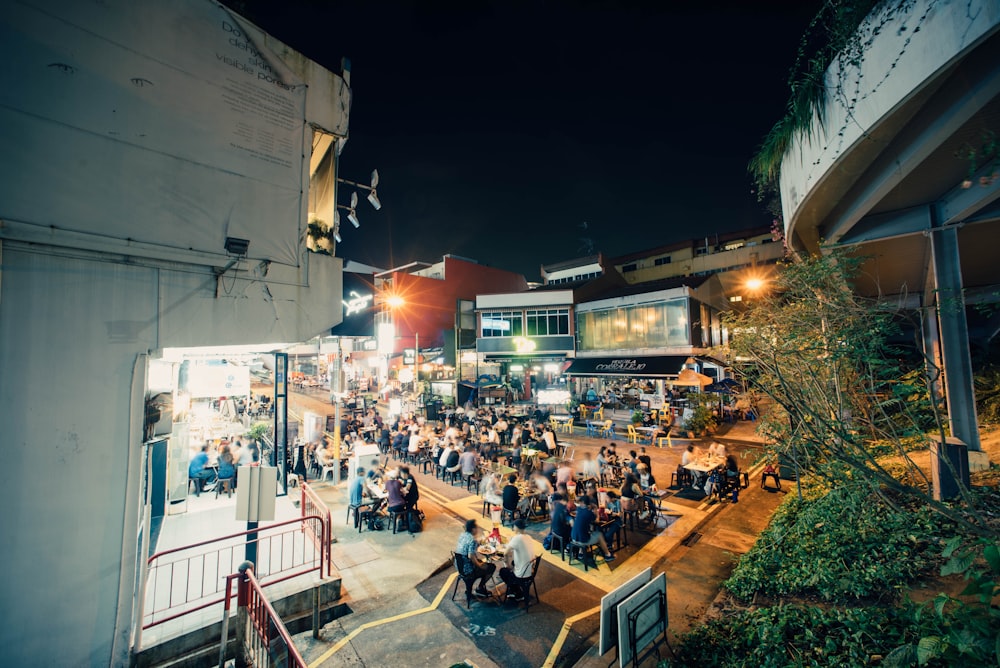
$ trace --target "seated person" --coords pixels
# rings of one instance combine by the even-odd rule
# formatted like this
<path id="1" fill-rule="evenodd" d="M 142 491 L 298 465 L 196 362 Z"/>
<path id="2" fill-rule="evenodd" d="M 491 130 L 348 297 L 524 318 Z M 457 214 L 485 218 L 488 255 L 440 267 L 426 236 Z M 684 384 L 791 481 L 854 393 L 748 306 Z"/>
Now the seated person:
<path id="1" fill-rule="evenodd" d="M 461 463 L 460 458 L 463 451 L 462 447 L 460 444 L 448 454 L 448 457 L 445 463 L 445 470 L 449 473 L 456 473 L 460 471 L 461 467 Z"/>
<path id="2" fill-rule="evenodd" d="M 403 489 L 402 483 L 399 479 L 399 470 L 393 469 L 388 472 L 385 485 L 386 493 L 386 501 L 389 512 L 394 513 L 403 513 L 406 509 L 405 493 Z M 409 529 L 409 522 L 407 516 L 407 525 Z"/>
<path id="3" fill-rule="evenodd" d="M 550 528 L 550 533 L 560 536 L 563 540 L 563 547 L 568 547 L 570 542 L 572 525 L 570 521 L 569 510 L 565 502 L 565 498 L 558 492 L 552 496 L 552 502 Z"/>
<path id="4" fill-rule="evenodd" d="M 205 443 L 201 448 L 199 452 L 193 457 L 189 463 L 189 478 L 195 481 L 195 492 L 198 497 L 203 490 L 203 486 L 206 481 L 215 480 L 216 474 L 215 470 L 209 465 L 209 444 Z"/>
<path id="5" fill-rule="evenodd" d="M 556 484 L 567 484 L 575 478 L 575 472 L 572 465 L 569 461 L 562 461 L 560 464 L 556 472 Z"/>
<path id="6" fill-rule="evenodd" d="M 416 506 L 419 500 L 419 490 L 418 485 L 415 479 L 411 474 L 408 466 L 401 466 L 399 470 L 400 476 L 400 480 L 403 492 L 406 509 L 409 513 L 418 513 L 420 509 Z M 410 519 L 408 515 L 408 524 Z"/>
<path id="7" fill-rule="evenodd" d="M 598 460 L 594 460 L 590 452 L 585 452 L 583 455 L 582 473 L 585 479 L 589 479 L 600 480 L 600 468 Z"/>
<path id="8" fill-rule="evenodd" d="M 717 442 L 714 442 L 709 445 L 708 451 L 710 455 L 721 458 L 725 458 L 728 454 L 725 445 Z"/>
<path id="9" fill-rule="evenodd" d="M 527 592 L 523 591 L 518 580 L 531 576 L 533 561 L 539 551 L 537 544 L 532 538 L 524 533 L 526 525 L 525 520 L 518 519 L 513 522 L 514 530 L 514 535 L 509 542 L 504 556 L 505 565 L 500 570 L 500 576 L 507 586 L 507 597 L 519 601 L 523 600 Z"/>
<path id="10" fill-rule="evenodd" d="M 602 551 L 605 561 L 613 561 L 614 557 L 609 550 L 603 533 L 594 526 L 596 519 L 596 502 L 589 497 L 582 497 L 579 502 L 571 533 L 572 541 L 585 545 L 598 545 Z"/>
<path id="11" fill-rule="evenodd" d="M 234 480 L 236 475 L 236 470 L 233 456 L 228 445 L 224 445 L 220 451 L 218 466 L 218 476 L 219 480 Z"/>
<path id="12" fill-rule="evenodd" d="M 569 491 L 567 485 L 562 483 L 557 484 L 555 493 L 549 499 L 553 499 L 557 496 L 561 497 L 564 500 L 568 513 L 572 514 L 575 513 L 576 505 L 573 496 Z"/>
<path id="13" fill-rule="evenodd" d="M 478 468 L 479 458 L 476 452 L 472 448 L 468 448 L 459 455 L 459 464 L 461 473 L 464 478 L 476 475 Z"/>
<path id="14" fill-rule="evenodd" d="M 462 576 L 471 577 L 470 586 L 478 579 L 480 584 L 475 590 L 476 595 L 482 597 L 488 597 L 489 593 L 485 587 L 495 571 L 495 566 L 482 560 L 477 550 L 479 538 L 481 537 L 481 530 L 475 519 L 470 519 L 465 522 L 465 530 L 459 537 L 456 547 L 455 552 L 465 559 L 460 561 L 463 567 Z"/>
<path id="15" fill-rule="evenodd" d="M 491 506 L 502 506 L 503 500 L 501 493 L 500 479 L 498 474 L 491 474 L 485 476 L 484 482 L 483 497 Z"/>
<path id="16" fill-rule="evenodd" d="M 368 491 L 365 487 L 365 471 L 363 467 L 357 467 L 356 474 L 350 485 L 349 492 L 349 504 L 353 506 L 360 506 L 364 503 L 365 499 L 368 495 Z M 356 519 L 355 525 L 358 523 Z"/>
<path id="17" fill-rule="evenodd" d="M 637 509 L 637 499 L 642 498 L 642 492 L 637 479 L 633 473 L 629 472 L 625 474 L 623 483 L 620 491 L 621 505 L 622 511 L 631 511 Z"/>
<path id="18" fill-rule="evenodd" d="M 517 480 L 516 474 L 512 473 L 508 476 L 507 482 L 502 491 L 502 505 L 503 509 L 524 515 L 529 511 L 531 498 L 530 496 L 522 498 L 516 484 Z"/>

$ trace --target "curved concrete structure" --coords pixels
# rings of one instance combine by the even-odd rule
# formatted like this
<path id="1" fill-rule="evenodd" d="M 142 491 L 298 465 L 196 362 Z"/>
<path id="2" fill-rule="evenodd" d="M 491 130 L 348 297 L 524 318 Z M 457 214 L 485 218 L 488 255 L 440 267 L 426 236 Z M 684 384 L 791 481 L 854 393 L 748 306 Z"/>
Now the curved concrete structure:
<path id="1" fill-rule="evenodd" d="M 822 122 L 815 118 L 811 133 L 797 135 L 783 159 L 780 172 L 780 187 L 787 238 L 792 249 L 816 251 L 825 246 L 858 246 L 867 259 L 858 288 L 865 294 L 899 299 L 908 306 L 924 309 L 927 353 L 944 367 L 952 432 L 978 450 L 968 330 L 963 308 L 937 313 L 940 303 L 996 293 L 994 286 L 1000 283 L 994 248 L 1000 237 L 1000 177 L 1000 159 L 996 155 L 970 172 L 969 149 L 981 154 L 984 143 L 1000 132 L 1000 1 L 974 0 L 959 3 L 940 0 L 917 0 L 908 11 L 889 16 L 884 8 L 870 15 L 859 28 L 863 56 L 857 66 L 834 63 L 826 72 L 827 97 Z"/>

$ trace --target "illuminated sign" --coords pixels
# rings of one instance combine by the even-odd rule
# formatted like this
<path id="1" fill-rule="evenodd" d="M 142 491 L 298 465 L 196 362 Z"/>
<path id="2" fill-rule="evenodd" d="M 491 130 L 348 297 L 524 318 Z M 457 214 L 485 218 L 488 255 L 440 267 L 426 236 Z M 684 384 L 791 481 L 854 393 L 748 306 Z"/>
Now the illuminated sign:
<path id="1" fill-rule="evenodd" d="M 535 351 L 536 347 L 536 343 L 533 341 L 524 337 L 514 337 L 513 342 L 516 352 L 521 353 L 529 353 Z"/>
<path id="2" fill-rule="evenodd" d="M 403 351 L 403 365 L 411 365 L 415 363 L 416 359 L 416 352 L 414 348 L 405 348 Z"/>
<path id="3" fill-rule="evenodd" d="M 371 338 L 373 339 L 367 339 L 362 342 L 362 350 L 367 351 L 376 351 L 378 348 L 378 343 L 377 339 Z"/>
<path id="4" fill-rule="evenodd" d="M 356 313 L 360 313 L 368 308 L 373 298 L 372 294 L 362 295 L 353 290 L 349 292 L 351 299 L 347 300 L 342 300 L 345 309 L 344 313 L 345 317 L 350 316 Z"/>
<path id="5" fill-rule="evenodd" d="M 635 359 L 613 359 L 606 363 L 600 363 L 595 366 L 595 371 L 600 372 L 620 372 L 625 373 L 642 371 L 646 366 L 644 362 L 639 362 Z"/>

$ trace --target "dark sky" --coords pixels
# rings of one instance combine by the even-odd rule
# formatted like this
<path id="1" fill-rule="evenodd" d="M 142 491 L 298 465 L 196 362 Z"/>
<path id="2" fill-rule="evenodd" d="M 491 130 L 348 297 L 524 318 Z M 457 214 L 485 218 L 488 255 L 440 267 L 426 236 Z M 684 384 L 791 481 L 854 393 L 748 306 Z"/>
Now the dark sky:
<path id="1" fill-rule="evenodd" d="M 274 36 L 335 72 L 343 55 L 351 58 L 353 98 L 349 139 L 341 159 L 341 176 L 367 183 L 372 167 L 380 169 L 382 211 L 375 211 L 362 199 L 358 212 L 363 227 L 356 230 L 345 221 L 338 256 L 388 268 L 416 260 L 434 262 L 447 252 L 523 273 L 530 281 L 539 279 L 539 266 L 601 251 L 610 257 L 675 241 L 770 224 L 770 217 L 752 193 L 746 163 L 786 105 L 786 78 L 804 29 L 818 6 L 818 1 L 678 3 L 670 0 L 621 2 L 487 1 L 336 2 L 317 0 L 225 0 Z"/>

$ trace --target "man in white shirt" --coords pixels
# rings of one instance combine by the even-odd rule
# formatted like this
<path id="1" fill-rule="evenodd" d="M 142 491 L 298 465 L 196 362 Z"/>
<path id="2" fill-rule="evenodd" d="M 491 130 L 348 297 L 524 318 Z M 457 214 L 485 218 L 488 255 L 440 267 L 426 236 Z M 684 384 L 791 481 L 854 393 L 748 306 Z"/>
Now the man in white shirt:
<path id="1" fill-rule="evenodd" d="M 452 443 L 448 442 L 440 454 L 438 462 L 439 466 L 443 468 L 447 466 L 447 462 L 451 452 L 455 449 Z"/>
<path id="2" fill-rule="evenodd" d="M 526 593 L 517 580 L 531 576 L 533 562 L 539 551 L 537 542 L 525 533 L 526 521 L 520 518 L 513 522 L 514 535 L 508 544 L 504 559 L 505 565 L 500 570 L 500 576 L 507 586 L 507 597 L 519 601 L 524 600 Z"/>

